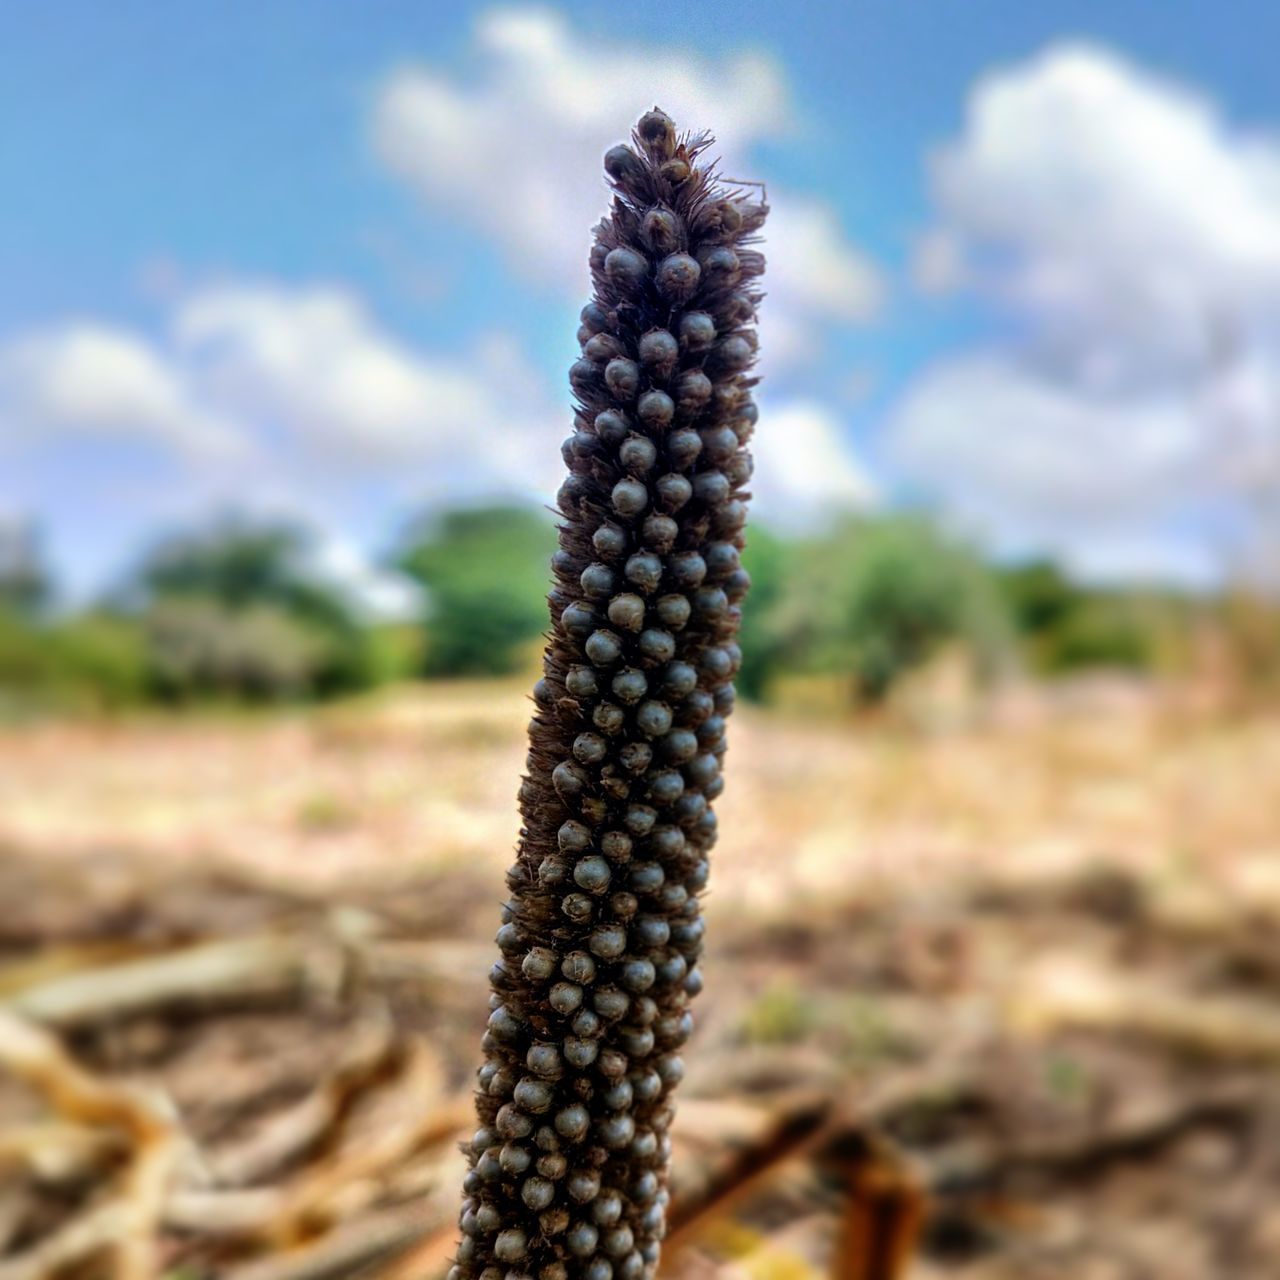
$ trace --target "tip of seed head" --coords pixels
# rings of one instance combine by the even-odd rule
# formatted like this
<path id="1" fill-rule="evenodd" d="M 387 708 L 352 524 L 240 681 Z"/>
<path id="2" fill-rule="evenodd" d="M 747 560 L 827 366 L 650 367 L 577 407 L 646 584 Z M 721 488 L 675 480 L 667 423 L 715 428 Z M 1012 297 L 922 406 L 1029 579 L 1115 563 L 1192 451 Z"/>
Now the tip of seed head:
<path id="1" fill-rule="evenodd" d="M 656 106 L 641 117 L 636 126 L 636 136 L 654 155 L 661 159 L 666 160 L 673 156 L 676 149 L 676 135 L 674 121 Z"/>

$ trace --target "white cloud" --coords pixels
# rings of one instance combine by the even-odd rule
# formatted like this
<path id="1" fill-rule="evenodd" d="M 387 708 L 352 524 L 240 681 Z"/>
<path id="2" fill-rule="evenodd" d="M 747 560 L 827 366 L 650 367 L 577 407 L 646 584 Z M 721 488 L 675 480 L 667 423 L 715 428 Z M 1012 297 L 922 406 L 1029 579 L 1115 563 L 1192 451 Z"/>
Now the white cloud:
<path id="1" fill-rule="evenodd" d="M 385 163 L 431 203 L 447 207 L 492 234 L 531 277 L 583 282 L 588 231 L 607 203 L 600 165 L 602 154 L 639 115 L 656 101 L 679 122 L 716 119 L 721 154 L 737 162 L 757 139 L 777 133 L 787 119 L 786 94 L 780 71 L 769 59 L 747 54 L 719 64 L 675 49 L 654 50 L 621 44 L 614 49 L 577 36 L 563 17 L 551 11 L 497 9 L 478 19 L 474 37 L 485 71 L 472 87 L 424 66 L 406 66 L 390 75 L 379 93 L 373 123 L 374 144 Z"/>
<path id="2" fill-rule="evenodd" d="M 764 519 L 795 525 L 811 523 L 834 511 L 868 507 L 876 501 L 876 485 L 844 439 L 838 417 L 818 401 L 763 402 L 761 409 L 761 424 L 751 443 L 756 467 L 752 481 L 753 509 Z"/>
<path id="3" fill-rule="evenodd" d="M 388 76 L 378 96 L 372 123 L 374 145 L 386 165 L 430 204 L 450 211 L 495 239 L 517 271 L 578 295 L 586 295 L 589 231 L 608 204 L 600 157 L 655 101 L 681 125 L 715 126 L 723 172 L 738 178 L 753 176 L 752 147 L 788 128 L 791 107 L 782 73 L 770 59 L 753 53 L 712 61 L 684 49 L 610 45 L 582 37 L 553 11 L 498 9 L 479 19 L 475 34 L 483 72 L 474 84 L 425 66 L 405 66 Z M 876 268 L 848 237 L 831 207 L 816 198 L 770 189 L 772 213 L 768 231 L 770 344 L 763 348 L 772 366 L 814 349 L 823 323 L 861 323 L 877 310 L 883 288 Z"/>
<path id="4" fill-rule="evenodd" d="M 963 248 L 956 233 L 947 228 L 937 227 L 917 237 L 911 259 L 911 276 L 916 288 L 925 294 L 945 294 L 953 292 L 967 282 Z"/>
<path id="5" fill-rule="evenodd" d="M 288 289 L 271 283 L 231 284 L 196 294 L 182 302 L 173 317 L 177 347 L 207 396 L 255 420 L 284 430 L 298 449 L 373 468 L 411 463 L 420 470 L 423 489 L 525 488 L 547 473 L 534 465 L 537 444 L 556 437 L 554 422 L 567 411 L 554 403 L 540 377 L 512 358 L 509 345 L 485 343 L 480 350 L 449 358 L 416 350 L 382 328 L 352 292 L 332 287 Z"/>
<path id="6" fill-rule="evenodd" d="M 131 332 L 95 323 L 74 323 L 12 340 L 0 347 L 0 424 L 12 439 L 40 440 L 68 434 L 115 439 L 142 439 L 163 443 L 187 455 L 204 459 L 239 455 L 247 445 L 241 424 L 234 418 L 202 402 L 180 370 L 145 339 Z"/>
<path id="7" fill-rule="evenodd" d="M 1223 549 L 1215 547 L 1202 538 L 1173 527 L 1129 528 L 1114 530 L 1104 527 L 1090 531 L 1089 537 L 1072 540 L 1064 560 L 1071 573 L 1082 580 L 1104 585 L 1173 584 L 1186 588 L 1206 589 L 1221 581 L 1224 569 Z"/>
<path id="8" fill-rule="evenodd" d="M 1027 64 L 981 78 L 971 97 L 963 134 L 933 158 L 934 186 L 944 224 L 979 259 L 993 283 L 1030 308 L 1082 316 L 1095 325 L 1121 329 L 1131 341 L 1141 341 L 1149 324 L 1164 341 L 1203 346 L 1206 326 L 1220 310 L 1275 308 L 1280 304 L 1280 153 L 1272 140 L 1231 129 L 1209 98 L 1151 75 L 1105 50 L 1086 46 L 1055 47 Z M 997 250 L 999 266 L 983 256 Z"/>
<path id="9" fill-rule="evenodd" d="M 766 371 L 822 355 L 824 330 L 831 324 L 863 324 L 873 319 L 882 305 L 884 288 L 876 266 L 847 240 L 834 209 L 820 200 L 771 193 L 771 211 L 766 225 L 768 265 L 766 280 L 768 297 L 760 313 L 761 346 Z"/>
<path id="10" fill-rule="evenodd" d="M 220 488 L 236 498 L 246 497 L 242 485 L 281 497 L 280 481 L 349 476 L 352 470 L 401 478 L 420 494 L 551 493 L 559 480 L 555 443 L 568 427 L 568 395 L 561 404 L 508 338 L 493 335 L 458 354 L 426 353 L 388 333 L 349 290 L 322 286 L 294 288 L 253 280 L 207 288 L 176 300 L 158 338 L 150 339 L 108 323 L 69 323 L 0 343 L 0 417 L 5 439 L 27 449 L 64 437 L 142 440 L 192 464 L 192 481 L 211 497 Z"/>
<path id="11" fill-rule="evenodd" d="M 962 357 L 929 369 L 906 394 L 894 417 L 890 437 L 894 460 L 919 482 L 948 494 L 952 506 L 974 516 L 1023 518 L 1048 509 L 1081 519 L 1163 502 L 1194 484 L 1203 460 L 1205 438 L 1190 404 L 1175 398 L 1089 396 L 1073 384 L 1056 383 L 1003 352 Z"/>
<path id="12" fill-rule="evenodd" d="M 770 286 L 783 289 L 784 295 L 819 314 L 847 322 L 865 322 L 873 317 L 881 301 L 881 280 L 871 263 L 851 248 L 833 208 L 818 199 L 797 197 L 781 200 L 771 211 L 768 225 Z"/>
<path id="13" fill-rule="evenodd" d="M 454 361 L 425 355 L 389 335 L 351 293 L 330 287 L 297 289 L 259 283 L 230 285 L 191 296 L 176 310 L 173 323 L 177 347 L 196 385 L 216 404 L 283 431 L 290 457 L 319 453 L 332 464 L 408 471 L 414 496 L 455 499 L 502 491 L 548 499 L 563 475 L 557 444 L 569 428 L 569 396 L 554 396 L 528 364 L 519 344 L 509 335 L 493 334 Z M 861 506 L 874 499 L 874 486 L 844 440 L 839 418 L 820 401 L 765 402 L 756 439 L 758 506 L 772 518 L 802 521 L 836 507 Z"/>
<path id="14" fill-rule="evenodd" d="M 1276 384 L 1280 306 L 1280 147 L 1231 128 L 1208 98 L 1150 75 L 1101 48 L 1065 46 L 977 81 L 961 135 L 934 155 L 932 172 L 939 219 L 920 240 L 915 273 L 923 288 L 969 288 L 1021 326 L 1003 348 L 952 357 L 927 372 L 910 388 L 887 426 L 890 453 L 907 478 L 1007 546 L 1049 548 L 1098 573 L 1108 564 L 1163 566 L 1169 575 L 1196 578 L 1215 560 L 1221 568 L 1220 525 L 1237 520 L 1267 475 L 1273 501 L 1280 503 L 1280 389 Z"/>
<path id="15" fill-rule="evenodd" d="M 1213 478 L 1220 457 L 1196 407 L 1182 397 L 1090 395 L 1071 383 L 1057 383 L 1005 352 L 963 356 L 934 367 L 918 380 L 894 413 L 888 434 L 890 460 L 919 490 L 941 500 L 950 518 L 986 537 L 998 552 L 1017 556 L 1053 550 L 1075 571 L 1091 579 L 1154 578 L 1200 584 L 1221 571 L 1226 550 L 1179 518 L 1192 509 L 1205 516 L 1223 499 L 1224 487 Z"/>
<path id="16" fill-rule="evenodd" d="M 404 582 L 374 570 L 359 554 L 419 503 L 509 497 L 549 502 L 564 474 L 557 446 L 572 424 L 568 388 L 557 396 L 509 335 L 491 333 L 456 351 L 424 349 L 387 330 L 353 291 L 328 285 L 290 286 L 267 280 L 233 280 L 209 287 L 174 291 L 153 335 L 146 337 L 107 322 L 70 322 L 0 341 L 0 440 L 16 463 L 37 465 L 61 441 L 136 442 L 168 466 L 164 485 L 141 480 L 122 451 L 94 454 L 93 501 L 112 513 L 108 528 L 93 534 L 98 574 L 131 554 L 141 531 L 196 522 L 221 509 L 343 531 L 346 540 L 321 546 L 315 571 L 329 575 L 371 617 L 398 617 L 415 609 Z M 42 506 L 57 528 L 67 524 L 63 486 L 51 477 Z M 72 495 L 87 474 L 78 469 L 65 488 Z"/>
<path id="17" fill-rule="evenodd" d="M 888 460 L 918 491 L 939 500 L 948 516 L 967 531 L 983 536 L 996 552 L 1014 557 L 1054 552 L 1077 574 L 1095 581 L 1152 580 L 1202 586 L 1227 574 L 1255 577 L 1274 570 L 1256 562 L 1255 533 L 1241 524 L 1244 472 L 1239 461 L 1253 441 L 1249 432 L 1227 435 L 1229 405 L 1148 392 L 1134 396 L 1091 393 L 1070 382 L 1058 382 L 1005 351 L 959 357 L 930 369 L 910 390 L 890 418 Z M 1257 447 L 1248 483 L 1273 495 L 1280 492 L 1280 456 L 1273 443 L 1267 470 Z M 1240 452 L 1224 446 L 1231 438 L 1240 441 Z"/>

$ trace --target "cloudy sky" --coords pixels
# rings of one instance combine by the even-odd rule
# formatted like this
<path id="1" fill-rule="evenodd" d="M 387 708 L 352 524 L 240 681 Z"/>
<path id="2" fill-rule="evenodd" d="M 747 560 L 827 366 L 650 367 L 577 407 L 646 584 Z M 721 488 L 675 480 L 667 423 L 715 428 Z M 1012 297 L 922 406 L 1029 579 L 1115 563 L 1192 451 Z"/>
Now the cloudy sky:
<path id="1" fill-rule="evenodd" d="M 408 2 L 30 5 L 0 4 L 0 515 L 37 520 L 60 578 L 80 595 L 111 581 L 151 535 L 229 506 L 309 520 L 329 533 L 329 560 L 354 576 L 421 504 L 505 494 L 544 500 L 555 490 L 589 229 L 605 203 L 598 158 L 655 101 L 684 124 L 716 130 L 726 173 L 766 181 L 772 206 L 757 477 L 759 518 L 796 526 L 833 507 L 927 502 L 1008 556 L 1048 550 L 1088 576 L 1209 581 L 1240 564 L 1280 495 L 1280 97 L 1273 66 L 1280 15 L 1271 5 L 1139 2 L 766 4 L 523 7 Z"/>

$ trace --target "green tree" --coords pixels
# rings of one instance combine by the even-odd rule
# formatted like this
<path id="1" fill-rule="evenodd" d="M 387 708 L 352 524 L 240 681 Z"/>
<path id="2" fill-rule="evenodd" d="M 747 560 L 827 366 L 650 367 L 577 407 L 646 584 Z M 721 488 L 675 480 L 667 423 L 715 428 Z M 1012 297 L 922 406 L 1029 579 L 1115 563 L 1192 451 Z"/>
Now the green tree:
<path id="1" fill-rule="evenodd" d="M 764 625 L 773 631 L 778 653 L 797 668 L 851 675 L 857 700 L 870 704 L 882 701 L 905 674 L 924 665 L 948 642 L 964 644 L 981 674 L 992 674 L 1007 653 L 1009 630 L 1006 608 L 988 572 L 975 552 L 944 535 L 933 523 L 921 517 L 910 515 L 847 520 L 826 536 L 796 546 L 787 585 Z"/>
<path id="2" fill-rule="evenodd" d="M 142 699 L 147 687 L 146 654 L 140 629 L 134 620 L 95 611 L 55 622 L 26 619 L 13 612 L 0 611 L 0 716 L 19 715 L 56 708 L 79 711 L 113 711 Z"/>
<path id="3" fill-rule="evenodd" d="M 49 681 L 61 703 L 79 708 L 103 711 L 117 710 L 140 701 L 145 695 L 148 683 L 147 654 L 143 633 L 135 620 L 96 610 L 63 621 L 49 632 L 48 643 L 50 672 Z"/>
<path id="4" fill-rule="evenodd" d="M 423 584 L 427 593 L 425 672 L 432 675 L 501 674 L 518 668 L 522 650 L 548 627 L 546 596 L 550 583 L 549 560 L 556 536 L 550 520 L 536 510 L 508 505 L 453 509 L 427 517 L 413 525 L 405 537 L 397 561 L 400 568 Z"/>
<path id="5" fill-rule="evenodd" d="M 999 573 L 998 580 L 1002 592 L 1008 602 L 1018 631 L 1027 636 L 1044 636 L 1062 625 L 1081 604 L 1082 593 L 1067 577 L 1058 565 L 1049 560 L 1037 559 L 1003 568 Z"/>
<path id="6" fill-rule="evenodd" d="M 253 526 L 231 520 L 209 529 L 164 540 L 144 559 L 125 597 L 138 607 L 147 639 L 151 677 L 158 692 L 175 697 L 222 695 L 267 699 L 331 694 L 367 685 L 373 678 L 374 666 L 367 632 L 338 591 L 320 581 L 309 565 L 307 535 L 288 526 Z"/>
<path id="7" fill-rule="evenodd" d="M 1180 625 L 1174 598 L 1146 597 L 1131 591 L 1083 587 L 1073 581 L 1052 561 L 1036 560 L 1000 570 L 999 580 L 1002 593 L 1008 602 L 1033 669 L 1045 674 L 1058 674 L 1086 668 L 1106 667 L 1145 670 L 1154 665 L 1164 631 Z"/>
<path id="8" fill-rule="evenodd" d="M 1040 664 L 1045 671 L 1054 674 L 1089 668 L 1113 668 L 1147 672 L 1154 666 L 1158 644 L 1158 620 L 1135 599 L 1129 599 L 1114 593 L 1100 593 L 1085 598 L 1043 637 L 1039 648 Z"/>

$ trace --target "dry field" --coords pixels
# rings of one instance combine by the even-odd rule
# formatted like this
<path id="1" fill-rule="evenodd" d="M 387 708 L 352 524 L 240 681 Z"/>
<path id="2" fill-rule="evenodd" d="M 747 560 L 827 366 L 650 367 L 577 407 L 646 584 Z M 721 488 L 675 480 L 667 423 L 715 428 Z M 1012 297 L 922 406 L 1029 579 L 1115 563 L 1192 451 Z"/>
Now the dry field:
<path id="1" fill-rule="evenodd" d="M 677 1173 L 681 1220 L 668 1274 L 729 1280 L 845 1276 L 1124 1280 L 1271 1276 L 1280 1242 L 1280 932 L 1280 719 L 1222 720 L 1115 694 L 1054 703 L 1027 697 L 972 725 L 925 731 L 744 709 L 735 718 L 709 911 L 708 980 L 681 1113 Z M 511 857 L 525 713 L 522 684 L 455 685 L 403 691 L 312 712 L 45 724 L 0 733 L 0 1277 L 304 1280 L 366 1276 L 427 1280 L 449 1248 L 458 1158 L 502 873 Z M 892 1238 L 875 1262 L 854 1265 L 870 1236 Z M 890 1255 L 914 1234 L 917 1249 L 904 1270 Z"/>

